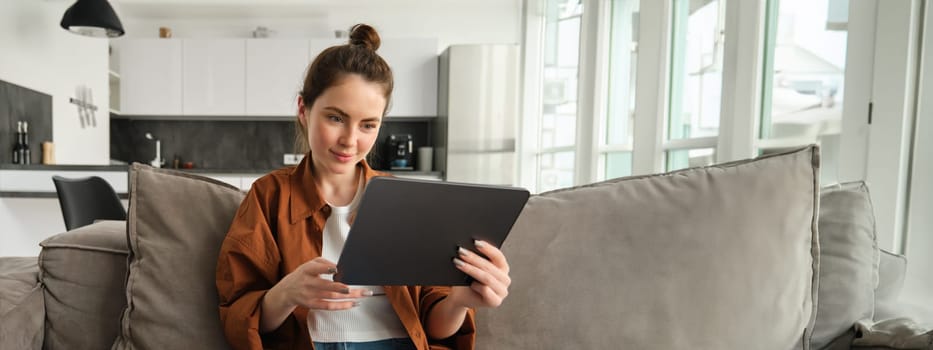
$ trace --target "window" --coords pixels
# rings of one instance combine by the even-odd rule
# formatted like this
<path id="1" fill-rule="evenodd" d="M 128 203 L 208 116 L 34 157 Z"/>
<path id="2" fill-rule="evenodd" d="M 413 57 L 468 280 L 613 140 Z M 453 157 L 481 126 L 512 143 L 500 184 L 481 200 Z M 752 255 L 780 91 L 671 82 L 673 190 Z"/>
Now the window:
<path id="1" fill-rule="evenodd" d="M 583 10 L 583 4 L 576 0 L 548 0 L 545 4 L 543 85 L 539 152 L 538 157 L 539 174 L 537 188 L 540 192 L 574 185 L 574 177 L 575 155 L 573 150 L 576 140 L 577 106 L 577 92 L 581 22 Z"/>
<path id="2" fill-rule="evenodd" d="M 668 117 L 666 125 L 667 141 L 664 147 L 666 154 L 665 169 L 669 171 L 700 164 L 705 165 L 715 162 L 715 154 L 711 149 L 716 146 L 719 129 L 723 69 L 724 25 L 725 0 L 699 1 L 673 0 L 672 19 L 670 90 Z"/>
<path id="3" fill-rule="evenodd" d="M 816 143 L 821 145 L 821 184 L 836 183 L 842 116 L 842 109 L 847 38 L 845 19 L 848 11 L 847 2 L 824 0 L 771 0 L 768 7 L 762 104 L 759 137 L 759 152 L 765 153 L 781 149 Z"/>
<path id="4" fill-rule="evenodd" d="M 609 71 L 607 112 L 601 124 L 601 137 L 600 154 L 598 160 L 597 180 L 601 180 L 632 175 L 632 157 L 635 93 L 635 71 L 637 60 L 637 33 L 639 0 L 613 0 L 611 5 L 609 48 Z"/>
<path id="5" fill-rule="evenodd" d="M 835 182 L 842 145 L 840 141 L 849 7 L 870 7 L 843 0 L 768 0 L 757 2 L 728 0 L 526 0 L 525 94 L 521 185 L 538 192 L 624 176 L 646 174 L 730 161 L 813 143 L 822 144 L 822 183 Z M 870 82 L 871 70 L 866 74 L 852 71 L 847 80 L 858 74 Z"/>

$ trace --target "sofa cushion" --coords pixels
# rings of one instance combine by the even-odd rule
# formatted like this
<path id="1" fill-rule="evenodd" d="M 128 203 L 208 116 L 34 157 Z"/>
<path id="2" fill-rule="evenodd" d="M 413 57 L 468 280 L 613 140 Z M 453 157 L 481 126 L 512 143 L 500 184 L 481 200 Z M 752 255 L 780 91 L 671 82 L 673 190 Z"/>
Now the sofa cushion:
<path id="1" fill-rule="evenodd" d="M 810 147 L 755 159 L 658 175 L 625 178 L 546 193 L 530 198 L 502 248 L 510 261 L 512 281 L 509 297 L 500 308 L 478 310 L 477 349 L 611 349 L 805 349 L 813 320 L 819 258 L 816 225 L 818 193 L 818 149 Z"/>
<path id="2" fill-rule="evenodd" d="M 232 186 L 201 176 L 134 164 L 130 168 L 130 202 L 128 220 L 128 233 L 130 252 L 129 274 L 126 289 L 127 307 L 123 315 L 121 333 L 114 345 L 114 349 L 215 349 L 228 348 L 219 319 L 218 298 L 215 283 L 215 270 L 220 247 L 244 194 Z"/>
<path id="3" fill-rule="evenodd" d="M 42 287 L 39 282 L 37 261 L 36 257 L 0 257 L 0 302 L 0 349 L 38 349 L 42 347 L 44 333 L 43 330 L 45 314 Z"/>
<path id="4" fill-rule="evenodd" d="M 42 250 L 39 257 L 39 262 L 46 304 L 45 349 L 105 349 L 111 346 L 119 330 L 121 314 L 126 304 L 124 289 L 127 271 L 127 256 L 126 221 L 101 221 L 53 236 L 40 243 Z"/>
<path id="5" fill-rule="evenodd" d="M 825 187 L 821 190 L 819 219 L 820 263 L 820 279 L 817 316 L 811 341 L 813 348 L 819 349 L 824 347 L 840 334 L 853 327 L 856 321 L 865 319 L 872 320 L 874 305 L 874 291 L 878 283 L 879 250 L 876 243 L 875 226 L 873 211 L 868 190 L 863 181 Z"/>

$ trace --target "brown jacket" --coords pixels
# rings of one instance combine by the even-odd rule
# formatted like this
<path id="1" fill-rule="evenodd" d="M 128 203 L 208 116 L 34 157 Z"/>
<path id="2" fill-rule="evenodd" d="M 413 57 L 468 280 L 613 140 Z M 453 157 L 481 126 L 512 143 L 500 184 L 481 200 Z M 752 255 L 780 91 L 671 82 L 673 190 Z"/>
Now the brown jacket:
<path id="1" fill-rule="evenodd" d="M 300 265 L 321 255 L 323 225 L 330 213 L 330 208 L 321 197 L 313 180 L 309 153 L 299 165 L 274 171 L 256 181 L 240 206 L 221 248 L 217 267 L 216 282 L 220 299 L 220 315 L 226 337 L 234 349 L 311 349 L 312 345 L 307 326 L 308 308 L 298 307 L 277 330 L 266 334 L 259 334 L 260 305 L 264 294 L 281 279 Z M 475 335 L 474 312 L 470 311 L 461 329 L 452 337 L 442 340 L 428 339 L 422 322 L 433 305 L 449 294 L 449 287 L 417 286 L 385 286 L 386 294 L 412 340 L 419 350 L 438 349 L 473 349 Z M 358 166 L 362 167 L 367 183 L 372 177 L 386 175 L 373 170 L 363 161 Z"/>

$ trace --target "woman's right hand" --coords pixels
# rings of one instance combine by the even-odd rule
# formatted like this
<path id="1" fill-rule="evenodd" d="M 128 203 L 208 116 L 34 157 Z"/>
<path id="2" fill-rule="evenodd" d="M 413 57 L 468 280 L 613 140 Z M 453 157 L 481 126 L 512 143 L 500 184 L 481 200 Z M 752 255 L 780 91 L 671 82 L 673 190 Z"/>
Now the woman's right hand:
<path id="1" fill-rule="evenodd" d="M 321 278 L 320 275 L 336 273 L 336 265 L 332 262 L 322 258 L 316 258 L 301 265 L 283 278 L 268 291 L 263 298 L 260 309 L 260 333 L 267 333 L 277 329 L 287 318 L 297 306 L 320 310 L 345 310 L 360 305 L 356 299 L 372 295 L 372 291 L 367 289 L 350 289 L 347 285 Z"/>
<path id="2" fill-rule="evenodd" d="M 372 291 L 367 289 L 351 289 L 345 284 L 322 278 L 319 275 L 332 275 L 336 273 L 336 264 L 320 257 L 301 265 L 278 282 L 267 294 L 273 294 L 273 299 L 278 299 L 291 310 L 296 306 L 302 306 L 309 309 L 324 310 L 347 310 L 360 304 L 356 299 L 372 295 Z"/>

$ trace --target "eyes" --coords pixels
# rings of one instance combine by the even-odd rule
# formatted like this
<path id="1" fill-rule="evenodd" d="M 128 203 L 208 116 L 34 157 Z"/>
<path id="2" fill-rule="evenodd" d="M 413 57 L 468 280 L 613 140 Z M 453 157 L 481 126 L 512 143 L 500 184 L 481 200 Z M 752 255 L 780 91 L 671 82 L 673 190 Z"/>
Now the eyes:
<path id="1" fill-rule="evenodd" d="M 374 121 L 366 121 L 361 124 L 361 128 L 367 131 L 374 131 L 379 128 L 379 123 Z M 328 120 L 333 123 L 339 123 L 341 124 L 346 123 L 347 118 L 346 117 L 334 114 L 327 115 Z"/>

